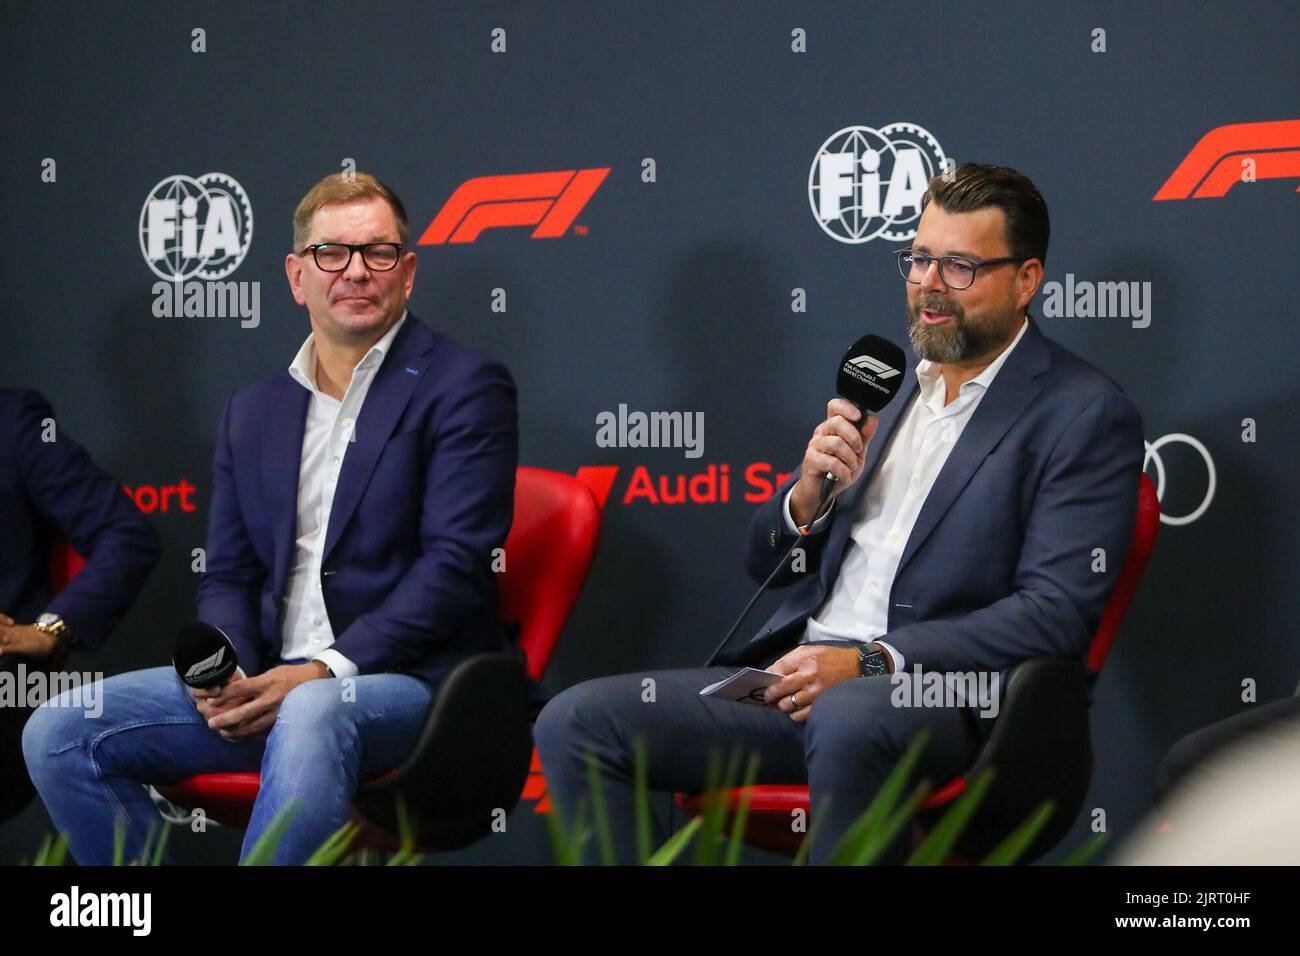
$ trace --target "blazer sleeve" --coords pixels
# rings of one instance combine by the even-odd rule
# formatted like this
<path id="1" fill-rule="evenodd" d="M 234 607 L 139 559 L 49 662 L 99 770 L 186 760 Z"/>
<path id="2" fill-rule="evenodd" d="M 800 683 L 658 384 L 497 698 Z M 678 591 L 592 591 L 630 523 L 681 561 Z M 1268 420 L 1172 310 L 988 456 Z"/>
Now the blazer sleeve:
<path id="1" fill-rule="evenodd" d="M 784 503 L 787 494 L 799 478 L 799 469 L 765 502 L 759 505 L 751 522 L 745 568 L 755 581 L 761 583 L 774 571 L 778 562 L 794 544 L 797 536 L 789 531 L 784 518 Z M 769 586 L 774 589 L 783 587 L 818 573 L 823 551 L 838 510 L 836 497 L 816 530 L 805 536 L 803 545 L 805 556 L 802 571 L 794 571 L 794 553 Z"/>
<path id="2" fill-rule="evenodd" d="M 231 436 L 234 402 L 233 396 L 226 405 L 218 431 L 214 456 L 212 487 L 204 571 L 197 590 L 195 615 L 200 620 L 218 627 L 227 634 L 235 648 L 240 665 L 249 676 L 262 670 L 261 652 L 260 598 L 268 571 L 255 550 L 248 531 L 235 480 Z"/>
<path id="3" fill-rule="evenodd" d="M 503 364 L 487 360 L 470 369 L 433 422 L 432 452 L 426 465 L 424 497 L 419 518 L 422 552 L 387 597 L 373 610 L 356 618 L 331 646 L 356 666 L 361 674 L 400 670 L 428 654 L 430 648 L 451 640 L 495 606 L 497 582 L 491 567 L 493 549 L 503 546 L 512 521 L 518 446 L 516 391 L 512 377 Z"/>
<path id="4" fill-rule="evenodd" d="M 1123 393 L 1114 390 L 1096 397 L 1069 424 L 1048 456 L 1029 513 L 1012 593 L 987 607 L 953 619 L 918 622 L 891 631 L 883 637 L 902 652 L 910 663 L 935 671 L 1001 671 L 1033 657 L 1079 658 L 1085 654 L 1132 544 L 1144 450 L 1142 423 L 1137 409 Z M 1105 572 L 1093 572 L 1097 548 L 1105 550 Z"/>
<path id="5" fill-rule="evenodd" d="M 76 645 L 89 649 L 99 646 L 134 601 L 160 556 L 159 536 L 115 479 L 97 467 L 83 448 L 55 421 L 52 441 L 46 441 L 46 422 L 55 418 L 50 403 L 36 391 L 23 392 L 18 404 L 18 467 L 22 484 L 37 511 L 64 535 L 86 564 L 81 571 L 49 604 L 47 609 L 72 623 Z"/>

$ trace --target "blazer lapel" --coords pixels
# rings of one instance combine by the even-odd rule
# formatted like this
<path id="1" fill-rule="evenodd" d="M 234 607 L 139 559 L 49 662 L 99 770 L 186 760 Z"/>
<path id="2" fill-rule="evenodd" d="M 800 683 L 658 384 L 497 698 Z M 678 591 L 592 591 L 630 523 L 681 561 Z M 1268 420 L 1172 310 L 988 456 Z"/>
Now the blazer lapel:
<path id="1" fill-rule="evenodd" d="M 322 559 L 327 559 L 357 507 L 380 455 L 427 368 L 432 347 L 432 336 L 411 314 L 395 338 L 367 393 L 354 430 L 354 438 L 344 458 L 332 505 Z"/>
<path id="2" fill-rule="evenodd" d="M 895 580 L 952 504 L 987 455 L 1043 388 L 1035 378 L 1050 366 L 1050 355 L 1041 334 L 1031 319 L 1030 326 L 989 387 L 950 453 L 923 504 L 899 562 Z"/>
<path id="3" fill-rule="evenodd" d="M 271 523 L 275 564 L 272 580 L 275 594 L 281 594 L 287 582 L 297 523 L 297 505 L 301 456 L 310 393 L 285 372 L 273 380 L 267 423 L 261 432 L 261 482 Z"/>

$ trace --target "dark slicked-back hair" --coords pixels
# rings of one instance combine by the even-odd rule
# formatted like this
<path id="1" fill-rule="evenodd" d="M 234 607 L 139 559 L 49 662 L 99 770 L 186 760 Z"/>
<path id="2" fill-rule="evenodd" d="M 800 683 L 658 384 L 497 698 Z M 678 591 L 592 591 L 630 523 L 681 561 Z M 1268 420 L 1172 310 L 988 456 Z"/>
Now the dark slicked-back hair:
<path id="1" fill-rule="evenodd" d="M 932 201 L 948 213 L 965 213 L 992 206 L 1002 209 L 1005 219 L 1005 237 L 1012 256 L 1024 258 L 1036 258 L 1045 264 L 1050 235 L 1050 224 L 1047 204 L 1036 186 L 1024 175 L 1008 167 L 966 163 L 957 168 L 947 182 L 941 173 L 932 179 L 922 200 L 922 211 Z"/>

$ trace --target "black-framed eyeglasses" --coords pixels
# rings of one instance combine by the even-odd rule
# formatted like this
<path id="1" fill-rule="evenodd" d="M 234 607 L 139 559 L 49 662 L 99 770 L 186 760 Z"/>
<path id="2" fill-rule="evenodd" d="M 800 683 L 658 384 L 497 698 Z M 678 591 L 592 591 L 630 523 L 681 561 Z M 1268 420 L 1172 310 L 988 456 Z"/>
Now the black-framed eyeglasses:
<path id="1" fill-rule="evenodd" d="M 310 252 L 317 267 L 325 272 L 342 272 L 348 268 L 354 254 L 360 251 L 365 266 L 373 271 L 390 271 L 396 267 L 403 247 L 401 243 L 387 242 L 373 242 L 364 244 L 316 243 L 308 246 L 297 254 L 301 256 Z"/>
<path id="2" fill-rule="evenodd" d="M 899 270 L 905 280 L 918 285 L 927 273 L 931 262 L 938 262 L 940 276 L 945 285 L 953 289 L 964 289 L 971 286 L 981 268 L 1003 264 L 1028 261 L 1023 257 L 1002 257 L 983 260 L 977 260 L 959 256 L 932 256 L 910 249 L 904 249 L 896 253 Z"/>

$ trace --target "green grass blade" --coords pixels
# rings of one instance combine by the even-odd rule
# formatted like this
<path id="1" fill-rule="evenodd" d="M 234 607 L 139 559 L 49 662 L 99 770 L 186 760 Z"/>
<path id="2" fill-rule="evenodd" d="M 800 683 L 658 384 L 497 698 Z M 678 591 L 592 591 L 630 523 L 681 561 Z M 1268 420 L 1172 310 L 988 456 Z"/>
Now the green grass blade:
<path id="1" fill-rule="evenodd" d="M 169 837 L 172 828 L 164 821 L 160 826 L 159 836 L 152 855 L 148 860 L 146 865 L 153 866 L 161 866 L 163 863 L 165 850 Z"/>
<path id="2" fill-rule="evenodd" d="M 390 866 L 412 866 L 421 864 L 425 856 L 417 851 L 415 830 L 410 812 L 403 793 L 397 796 L 398 832 L 400 843 L 398 851 L 389 858 L 385 865 Z"/>
<path id="3" fill-rule="evenodd" d="M 290 823 L 298 811 L 297 801 L 292 801 L 279 811 L 255 843 L 249 853 L 239 864 L 245 866 L 259 866 L 270 865 L 275 851 L 282 839 Z"/>
<path id="4" fill-rule="evenodd" d="M 588 788 L 592 804 L 593 824 L 602 865 L 615 866 L 617 862 L 612 836 L 608 808 L 606 802 L 597 757 L 590 748 L 585 755 Z"/>
<path id="5" fill-rule="evenodd" d="M 356 823 L 349 821 L 332 833 L 304 862 L 303 866 L 335 866 L 350 850 L 352 844 L 360 832 L 360 828 Z"/>
<path id="6" fill-rule="evenodd" d="M 125 845 L 125 820 L 119 816 L 114 819 L 114 840 L 112 862 L 111 866 L 118 867 L 124 865 Z"/>
<path id="7" fill-rule="evenodd" d="M 929 728 L 922 728 L 913 738 L 903 755 L 865 811 L 850 827 L 828 858 L 829 865 L 846 865 L 862 856 L 863 848 L 875 840 L 877 831 L 889 821 L 917 762 L 929 738 Z"/>
<path id="8" fill-rule="evenodd" d="M 583 863 L 583 848 L 589 834 L 585 826 L 586 801 L 580 801 L 577 812 L 572 821 L 567 821 L 562 806 L 552 793 L 552 812 L 546 815 L 546 822 L 552 846 L 552 851 L 557 865 L 568 866 L 577 866 Z"/>
<path id="9" fill-rule="evenodd" d="M 879 857 L 891 844 L 903 829 L 911 823 L 924 799 L 928 796 L 930 789 L 928 782 L 923 781 L 915 787 L 909 796 L 889 817 L 885 822 L 871 831 L 869 838 L 859 843 L 857 855 L 848 861 L 849 866 L 866 866 L 873 865 Z"/>
<path id="10" fill-rule="evenodd" d="M 695 865 L 712 866 L 718 864 L 718 853 L 730 813 L 729 805 L 731 792 L 734 788 L 741 757 L 739 750 L 733 749 L 728 753 L 726 765 L 719 778 L 717 771 L 719 759 L 717 754 L 711 755 L 702 819 L 703 823 L 699 838 L 696 842 Z"/>
<path id="11" fill-rule="evenodd" d="M 742 782 L 739 803 L 733 814 L 730 838 L 722 865 L 729 866 L 738 866 L 744 845 L 747 821 L 752 795 L 751 790 L 756 781 L 759 767 L 759 754 L 755 752 L 750 755 Z"/>
<path id="12" fill-rule="evenodd" d="M 47 834 L 42 843 L 33 864 L 37 866 L 62 866 L 66 864 L 68 837 L 66 833 L 60 832 L 55 838 Z"/>
<path id="13" fill-rule="evenodd" d="M 942 864 L 960 837 L 971 817 L 981 802 L 993 779 L 993 770 L 989 768 L 982 772 L 972 785 L 968 786 L 929 834 L 925 837 L 906 862 L 910 866 L 933 866 Z"/>
<path id="14" fill-rule="evenodd" d="M 814 838 L 831 802 L 831 798 L 829 796 L 821 802 L 821 812 L 814 818 L 809 814 L 809 820 L 808 829 L 792 863 L 795 866 L 803 866 L 807 864 Z"/>
<path id="15" fill-rule="evenodd" d="M 1014 865 L 1027 851 L 1042 829 L 1053 815 L 1055 807 L 1053 801 L 1045 800 L 1025 821 L 1010 834 L 981 861 L 981 866 L 1001 866 Z"/>
<path id="16" fill-rule="evenodd" d="M 1063 866 L 1079 866 L 1086 865 L 1096 854 L 1107 841 L 1109 835 L 1105 833 L 1094 833 L 1083 843 L 1073 851 L 1069 855 L 1062 863 Z"/>
<path id="17" fill-rule="evenodd" d="M 703 825 L 703 817 L 695 817 L 678 831 L 657 851 L 647 861 L 648 866 L 669 866 L 689 843 Z"/>
<path id="18" fill-rule="evenodd" d="M 652 853 L 652 831 L 646 750 L 644 740 L 638 737 L 634 745 L 634 804 L 637 856 L 638 865 L 645 865 Z"/>

